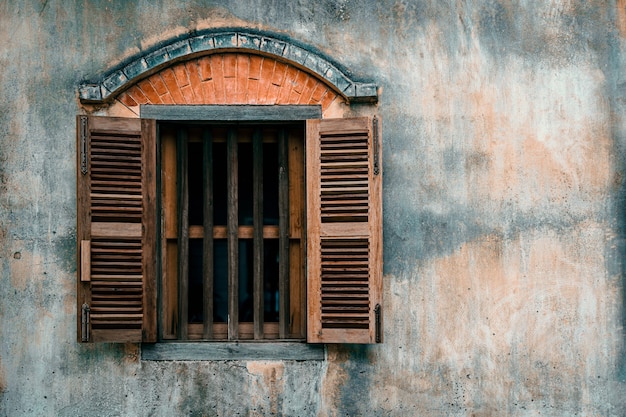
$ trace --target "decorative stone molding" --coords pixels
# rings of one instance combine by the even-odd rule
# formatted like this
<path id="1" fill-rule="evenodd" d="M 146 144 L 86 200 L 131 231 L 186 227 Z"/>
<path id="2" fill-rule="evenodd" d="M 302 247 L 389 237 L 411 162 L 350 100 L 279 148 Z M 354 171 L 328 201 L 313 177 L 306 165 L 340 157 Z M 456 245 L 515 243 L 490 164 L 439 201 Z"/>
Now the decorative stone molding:
<path id="1" fill-rule="evenodd" d="M 187 38 L 174 41 L 131 61 L 123 67 L 106 74 L 100 82 L 80 85 L 78 98 L 85 103 L 100 103 L 110 101 L 143 79 L 165 68 L 180 62 L 205 55 L 228 52 L 238 52 L 266 56 L 298 68 L 318 78 L 331 87 L 349 102 L 362 101 L 377 102 L 377 88 L 375 84 L 356 81 L 330 61 L 314 50 L 299 46 L 285 39 L 263 33 L 255 33 L 249 30 L 229 30 L 191 35 Z"/>

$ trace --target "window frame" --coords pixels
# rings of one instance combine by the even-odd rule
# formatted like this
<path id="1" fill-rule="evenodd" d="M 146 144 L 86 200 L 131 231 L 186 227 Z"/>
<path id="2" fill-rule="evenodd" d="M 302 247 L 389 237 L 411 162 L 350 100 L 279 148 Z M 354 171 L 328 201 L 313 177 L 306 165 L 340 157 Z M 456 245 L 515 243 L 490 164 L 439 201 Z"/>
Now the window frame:
<path id="1" fill-rule="evenodd" d="M 239 105 L 141 105 L 140 110 L 140 117 L 157 120 L 158 153 L 157 157 L 159 167 L 162 161 L 159 126 L 164 123 L 201 124 L 227 124 L 233 122 L 252 125 L 256 123 L 263 124 L 302 123 L 303 147 L 306 140 L 306 120 L 315 119 L 321 119 L 322 115 L 321 105 L 291 105 L 271 106 Z M 163 312 L 163 287 L 164 283 L 163 246 L 164 241 L 161 229 L 158 236 L 157 263 L 157 269 L 159 276 L 157 282 L 157 315 L 158 319 L 157 328 L 157 340 L 162 343 L 185 342 L 190 340 L 188 327 L 181 323 L 176 339 L 165 332 L 163 328 L 164 319 Z M 296 338 L 289 334 L 289 320 L 284 320 L 279 328 L 280 335 L 275 339 L 262 338 L 244 339 L 240 338 L 238 325 L 232 324 L 228 325 L 227 339 L 212 339 L 212 332 L 207 333 L 211 336 L 207 340 L 204 336 L 199 340 L 192 340 L 213 343 L 233 341 L 245 343 L 256 342 L 270 342 L 274 343 L 287 341 L 306 342 L 306 323 L 307 305 L 305 297 L 300 307 L 301 315 L 305 318 L 300 330 L 301 336 Z M 302 237 L 300 243 L 304 252 L 306 249 L 305 228 L 303 224 Z M 162 188 L 160 172 L 157 177 L 157 190 Z M 158 191 L 158 206 L 162 207 L 162 193 Z M 306 273 L 303 278 L 304 291 L 306 292 Z M 304 165 L 305 151 L 302 156 Z M 287 280 L 291 282 L 291 277 L 287 276 Z M 160 221 L 159 230 L 163 226 Z M 305 209 L 302 215 L 306 216 Z M 289 269 L 287 265 L 287 275 Z M 207 332 L 205 328 L 205 337 Z"/>

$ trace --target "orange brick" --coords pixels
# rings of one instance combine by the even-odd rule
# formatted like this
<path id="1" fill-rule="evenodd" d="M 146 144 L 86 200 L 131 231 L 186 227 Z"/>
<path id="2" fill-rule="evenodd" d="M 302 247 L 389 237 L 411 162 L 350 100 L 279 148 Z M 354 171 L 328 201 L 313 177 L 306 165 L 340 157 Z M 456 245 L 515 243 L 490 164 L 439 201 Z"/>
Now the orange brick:
<path id="1" fill-rule="evenodd" d="M 203 95 L 203 104 L 217 104 L 222 102 L 216 99 L 214 80 L 209 80 L 202 83 Z"/>
<path id="2" fill-rule="evenodd" d="M 279 96 L 281 91 L 281 87 L 270 83 L 270 84 L 264 96 L 264 103 L 267 104 L 277 104 L 277 100 Z"/>
<path id="3" fill-rule="evenodd" d="M 292 89 L 296 92 L 300 94 L 301 94 L 304 89 L 305 84 L 308 77 L 308 75 L 304 72 L 299 70 L 296 77 L 294 79 L 293 87 Z"/>
<path id="4" fill-rule="evenodd" d="M 294 85 L 300 71 L 296 67 L 288 66 L 286 70 L 286 74 L 282 83 L 280 93 L 277 99 L 277 104 L 293 104 L 298 102 L 290 100 Z"/>
<path id="5" fill-rule="evenodd" d="M 230 77 L 228 78 L 224 78 L 223 83 L 225 99 L 226 104 L 237 104 L 237 86 L 236 79 Z"/>
<path id="6" fill-rule="evenodd" d="M 237 65 L 236 88 L 236 103 L 245 103 L 247 94 L 249 71 L 249 56 L 246 54 L 238 54 L 237 57 Z"/>
<path id="7" fill-rule="evenodd" d="M 187 105 L 188 104 L 192 104 L 195 102 L 195 98 L 192 87 L 190 85 L 186 85 L 188 86 L 181 87 L 180 91 Z"/>
<path id="8" fill-rule="evenodd" d="M 299 104 L 309 104 L 313 90 L 316 86 L 317 82 L 314 78 L 309 75 L 307 75 L 307 77 L 305 81 L 303 90 L 301 94 Z"/>
<path id="9" fill-rule="evenodd" d="M 137 85 L 133 85 L 129 90 L 127 90 L 128 95 L 136 102 L 139 104 L 147 104 L 149 101 L 147 97 L 145 95 Z"/>
<path id="10" fill-rule="evenodd" d="M 250 104 L 257 104 L 258 102 L 258 93 L 260 81 L 257 79 L 249 79 L 248 81 L 247 98 L 247 103 Z"/>
<path id="11" fill-rule="evenodd" d="M 160 96 L 161 100 L 162 100 L 163 104 L 176 104 L 169 93 L 165 93 L 164 95 Z"/>
<path id="12" fill-rule="evenodd" d="M 312 104 L 316 104 L 320 103 L 320 101 L 325 93 L 327 88 L 324 85 L 318 81 L 315 86 L 312 93 L 310 100 L 311 105 Z"/>
<path id="13" fill-rule="evenodd" d="M 213 76 L 215 96 L 215 102 L 221 104 L 225 103 L 224 73 L 223 68 L 223 56 L 220 54 L 211 56 L 211 69 Z"/>
<path id="14" fill-rule="evenodd" d="M 176 104 L 185 104 L 185 101 L 179 89 L 173 69 L 168 68 L 163 70 L 159 73 L 165 84 L 172 98 Z"/>
<path id="15" fill-rule="evenodd" d="M 335 93 L 329 89 L 323 97 L 321 101 L 322 109 L 322 111 L 324 111 L 331 105 L 334 100 L 338 97 L 336 93 Z"/>
<path id="16" fill-rule="evenodd" d="M 199 73 L 199 68 L 198 61 L 193 60 L 191 61 L 187 61 L 185 64 L 189 77 L 191 87 L 194 95 L 193 100 L 193 104 L 202 104 L 204 101 L 202 86 L 202 82 Z"/>
<path id="17" fill-rule="evenodd" d="M 282 84 L 285 74 L 286 71 L 288 67 L 286 64 L 280 62 L 276 62 L 274 70 L 272 77 L 272 84 L 279 86 Z"/>
<path id="18" fill-rule="evenodd" d="M 254 79 L 256 80 L 260 79 L 261 75 L 261 68 L 263 60 L 263 57 L 256 55 L 250 55 L 250 60 L 249 79 Z"/>
<path id="19" fill-rule="evenodd" d="M 157 93 L 161 96 L 169 93 L 167 88 L 163 80 L 158 73 L 149 78 L 149 80 L 155 89 Z"/>
<path id="20" fill-rule="evenodd" d="M 271 86 L 271 81 L 275 66 L 275 61 L 270 59 L 264 58 L 262 63 L 260 79 L 257 100 L 258 104 L 263 104 L 267 103 L 267 95 L 270 84 Z"/>
<path id="21" fill-rule="evenodd" d="M 130 107 L 133 107 L 138 105 L 128 94 L 124 92 L 118 96 L 118 100 L 123 104 Z"/>
<path id="22" fill-rule="evenodd" d="M 148 99 L 151 104 L 161 104 L 162 102 L 157 92 L 150 82 L 150 81 L 146 79 L 139 82 L 138 85 L 139 87 Z"/>
<path id="23" fill-rule="evenodd" d="M 209 56 L 204 56 L 206 57 L 203 57 L 198 60 L 199 72 L 200 77 L 203 82 L 212 78 L 211 67 L 211 60 Z"/>
<path id="24" fill-rule="evenodd" d="M 232 78 L 236 77 L 237 55 L 232 53 L 228 53 L 223 55 L 223 69 L 224 78 Z"/>
<path id="25" fill-rule="evenodd" d="M 182 64 L 175 65 L 173 68 L 174 74 L 175 75 L 178 86 L 182 88 L 183 87 L 189 85 L 189 77 L 184 63 L 180 63 Z"/>

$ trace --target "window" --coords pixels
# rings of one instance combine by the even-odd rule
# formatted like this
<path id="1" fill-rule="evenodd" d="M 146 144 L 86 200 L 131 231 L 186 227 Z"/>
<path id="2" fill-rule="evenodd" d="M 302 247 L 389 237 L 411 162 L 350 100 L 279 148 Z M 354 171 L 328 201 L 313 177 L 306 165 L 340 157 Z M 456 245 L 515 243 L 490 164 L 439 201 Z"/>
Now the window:
<path id="1" fill-rule="evenodd" d="M 304 279 L 304 122 L 279 124 L 257 123 L 217 124 L 160 123 L 159 128 L 161 172 L 162 266 L 161 338 L 168 340 L 197 340 L 304 339 L 305 284 Z"/>
<path id="2" fill-rule="evenodd" d="M 236 340 L 257 339 L 296 339 L 314 343 L 373 343 L 381 341 L 382 240 L 380 143 L 376 118 L 314 120 L 303 106 L 152 106 L 138 119 L 78 116 L 78 155 L 77 186 L 79 259 L 78 270 L 78 334 L 81 342 L 150 342 L 173 339 Z M 206 183 L 208 169 L 214 174 L 212 184 Z M 263 191 L 253 191 L 262 184 Z"/>

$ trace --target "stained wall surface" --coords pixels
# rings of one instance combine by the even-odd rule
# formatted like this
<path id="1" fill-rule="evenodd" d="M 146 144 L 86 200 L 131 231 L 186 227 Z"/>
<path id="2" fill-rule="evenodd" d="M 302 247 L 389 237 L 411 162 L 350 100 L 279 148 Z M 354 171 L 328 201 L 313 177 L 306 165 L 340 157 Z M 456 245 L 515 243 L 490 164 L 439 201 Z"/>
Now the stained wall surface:
<path id="1" fill-rule="evenodd" d="M 9 0 L 0 2 L 0 416 L 137 416 L 160 415 L 414 416 L 626 416 L 626 356 L 624 350 L 624 169 L 626 153 L 626 2 L 622 0 L 474 0 L 270 0 L 220 1 Z M 87 112 L 78 99 L 78 86 L 167 41 L 202 30 L 224 27 L 248 28 L 273 33 L 315 49 L 347 68 L 356 78 L 380 85 L 378 104 L 354 104 L 344 110 L 346 115 L 379 115 L 383 121 L 384 205 L 384 344 L 368 346 L 328 345 L 325 361 L 142 361 L 140 344 L 81 345 L 76 342 L 76 257 L 75 114 Z"/>

